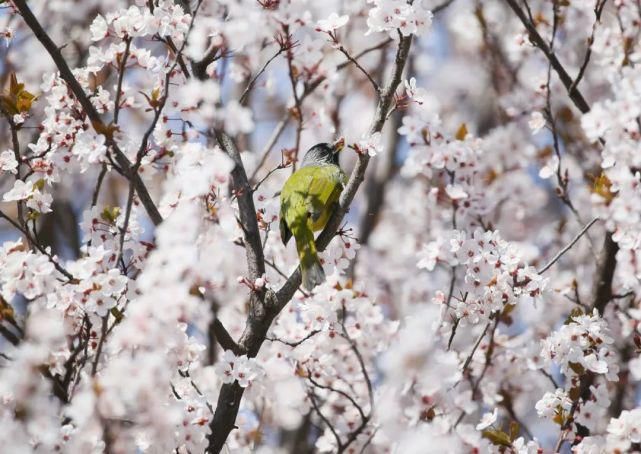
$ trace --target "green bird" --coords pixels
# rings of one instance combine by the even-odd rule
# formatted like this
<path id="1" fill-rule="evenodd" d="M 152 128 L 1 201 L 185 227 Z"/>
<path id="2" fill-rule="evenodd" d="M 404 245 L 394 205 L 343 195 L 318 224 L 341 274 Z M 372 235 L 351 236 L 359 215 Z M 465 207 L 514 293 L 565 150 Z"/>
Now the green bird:
<path id="1" fill-rule="evenodd" d="M 281 205 L 280 216 L 280 230 L 282 241 L 286 245 L 293 234 L 295 240 L 299 258 L 303 286 L 310 291 L 316 286 L 325 281 L 325 274 L 319 260 L 313 232 L 323 229 L 334 211 L 347 178 L 339 166 L 339 154 L 345 142 L 341 140 L 334 144 L 320 143 L 309 149 L 305 155 L 300 169 L 293 173 L 284 184 L 280 196 Z"/>

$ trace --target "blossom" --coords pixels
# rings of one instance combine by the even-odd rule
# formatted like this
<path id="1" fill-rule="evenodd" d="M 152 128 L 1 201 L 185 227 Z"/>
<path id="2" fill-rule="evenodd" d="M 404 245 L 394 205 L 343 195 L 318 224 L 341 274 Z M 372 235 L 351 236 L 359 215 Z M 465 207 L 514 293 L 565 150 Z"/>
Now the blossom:
<path id="1" fill-rule="evenodd" d="M 370 134 L 364 134 L 361 139 L 353 146 L 357 151 L 362 154 L 366 153 L 370 156 L 375 156 L 383 150 L 382 137 L 381 132 L 377 132 Z"/>
<path id="2" fill-rule="evenodd" d="M 14 152 L 10 150 L 4 150 L 0 155 L 0 170 L 7 171 L 16 174 L 17 172 L 18 162 L 15 158 Z"/>
<path id="3" fill-rule="evenodd" d="M 595 309 L 591 315 L 572 315 L 569 321 L 542 342 L 542 355 L 547 365 L 553 361 L 561 366 L 561 370 L 567 375 L 572 376 L 581 373 L 579 368 L 584 368 L 598 374 L 604 374 L 610 380 L 617 380 L 618 368 L 613 354 L 609 347 L 613 342 L 607 323 L 599 315 Z"/>
<path id="4" fill-rule="evenodd" d="M 476 427 L 476 430 L 483 430 L 491 426 L 496 422 L 498 415 L 498 409 L 496 408 L 491 412 L 485 413 Z"/>
<path id="5" fill-rule="evenodd" d="M 252 118 L 252 114 L 250 110 L 242 106 L 235 100 L 234 100 L 226 105 L 224 111 L 220 113 L 220 115 L 224 121 L 225 129 L 230 134 L 234 135 L 238 133 L 250 133 L 254 128 L 254 123 Z"/>
<path id="6" fill-rule="evenodd" d="M 445 189 L 447 194 L 451 199 L 455 200 L 464 199 L 468 197 L 468 195 L 461 186 L 457 185 L 453 185 L 449 184 L 451 185 L 447 185 L 446 189 Z"/>
<path id="7" fill-rule="evenodd" d="M 254 358 L 248 358 L 247 355 L 236 356 L 231 350 L 226 350 L 223 356 L 215 366 L 216 373 L 224 383 L 231 383 L 237 380 L 241 387 L 246 388 L 263 375 L 263 371 Z"/>
<path id="8" fill-rule="evenodd" d="M 93 21 L 90 26 L 91 37 L 92 41 L 99 41 L 103 39 L 107 36 L 108 32 L 108 25 L 106 19 L 101 15 L 97 15 Z"/>
<path id="9" fill-rule="evenodd" d="M 408 80 L 404 80 L 405 89 L 407 96 L 418 104 L 423 104 L 426 100 L 427 95 L 427 91 L 423 88 L 417 86 L 417 81 L 415 77 L 413 77 Z"/>
<path id="10" fill-rule="evenodd" d="M 553 419 L 558 414 L 562 412 L 569 412 L 572 406 L 572 402 L 566 392 L 560 389 L 556 389 L 554 393 L 550 392 L 546 392 L 540 400 L 536 403 L 535 408 L 539 417 L 544 417 L 549 419 Z"/>
<path id="11" fill-rule="evenodd" d="M 632 410 L 623 410 L 619 416 L 619 417 L 611 419 L 607 427 L 608 437 L 608 441 L 620 441 L 626 447 L 623 449 L 628 449 L 632 443 L 637 443 L 641 442 L 641 409 L 637 408 Z"/>
<path id="12" fill-rule="evenodd" d="M 528 119 L 528 124 L 533 134 L 535 134 L 545 127 L 546 123 L 546 120 L 542 113 L 538 111 L 536 111 L 531 114 L 529 121 Z"/>
<path id="13" fill-rule="evenodd" d="M 385 31 L 391 34 L 395 29 L 399 29 L 404 37 L 413 34 L 419 36 L 425 33 L 429 28 L 431 24 L 433 16 L 431 12 L 423 7 L 421 0 L 410 3 L 403 0 L 373 0 L 375 5 L 369 12 L 367 23 L 369 28 L 368 32 L 376 32 Z"/>
<path id="14" fill-rule="evenodd" d="M 32 196 L 35 190 L 33 183 L 26 182 L 21 180 L 16 180 L 13 185 L 12 189 L 3 195 L 3 201 L 15 201 L 27 199 Z"/>
<path id="15" fill-rule="evenodd" d="M 28 207 L 33 209 L 38 212 L 42 213 L 46 213 L 51 212 L 51 203 L 53 202 L 53 198 L 51 194 L 37 190 L 35 190 L 31 195 L 28 200 L 26 204 Z"/>
<path id="16" fill-rule="evenodd" d="M 507 304 L 516 304 L 524 297 L 537 298 L 545 288 L 548 281 L 531 268 L 520 264 L 520 257 L 516 250 L 495 231 L 483 231 L 477 228 L 469 239 L 466 232 L 452 231 L 446 237 L 426 245 L 419 255 L 420 260 L 417 265 L 421 268 L 431 269 L 439 262 L 448 263 L 452 266 L 462 266 L 464 270 L 463 286 L 466 296 L 464 300 L 456 300 L 453 307 L 457 317 L 474 324 L 487 319 L 493 312 L 502 310 Z"/>
<path id="17" fill-rule="evenodd" d="M 349 15 L 344 15 L 340 16 L 336 13 L 332 13 L 327 19 L 317 21 L 317 30 L 330 33 L 346 25 L 349 20 Z"/>

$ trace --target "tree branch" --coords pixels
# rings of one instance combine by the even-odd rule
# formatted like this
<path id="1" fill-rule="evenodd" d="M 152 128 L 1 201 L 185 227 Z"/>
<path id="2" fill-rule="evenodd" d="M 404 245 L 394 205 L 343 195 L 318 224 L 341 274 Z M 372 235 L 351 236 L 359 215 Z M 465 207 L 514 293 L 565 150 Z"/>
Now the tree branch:
<path id="1" fill-rule="evenodd" d="M 217 142 L 223 150 L 233 161 L 235 166 L 231 173 L 232 179 L 232 185 L 238 204 L 241 227 L 244 233 L 245 248 L 248 267 L 248 277 L 253 281 L 265 274 L 265 264 L 260 233 L 256 216 L 256 211 L 253 199 L 253 192 L 252 187 L 249 183 L 245 169 L 240 154 L 231 138 L 225 133 L 219 130 L 214 131 Z"/>
<path id="2" fill-rule="evenodd" d="M 50 55 L 57 67 L 61 76 L 73 93 L 97 132 L 108 130 L 106 126 L 80 84 L 73 74 L 62 54 L 59 47 L 54 43 L 38 21 L 24 0 L 13 0 L 13 3 L 22 16 L 25 22 Z M 154 225 L 159 225 L 163 220 L 146 187 L 138 173 L 132 170 L 131 162 L 121 150 L 111 134 L 105 134 L 106 142 L 114 151 L 116 161 L 126 176 L 134 186 L 142 204 L 147 212 Z"/>
<path id="3" fill-rule="evenodd" d="M 581 93 L 577 88 L 572 77 L 568 73 L 556 56 L 556 55 L 545 40 L 539 33 L 535 26 L 518 4 L 516 0 L 505 0 L 520 20 L 527 31 L 531 42 L 543 52 L 548 59 L 550 63 L 568 92 L 569 97 L 571 98 L 577 108 L 583 113 L 587 113 L 590 109 L 589 105 Z"/>
<path id="4" fill-rule="evenodd" d="M 593 224 L 597 222 L 599 218 L 597 217 L 584 226 L 582 230 L 561 250 L 546 264 L 539 270 L 538 269 L 538 274 L 543 274 L 561 258 L 568 250 L 572 248 L 577 241 L 585 234 Z"/>

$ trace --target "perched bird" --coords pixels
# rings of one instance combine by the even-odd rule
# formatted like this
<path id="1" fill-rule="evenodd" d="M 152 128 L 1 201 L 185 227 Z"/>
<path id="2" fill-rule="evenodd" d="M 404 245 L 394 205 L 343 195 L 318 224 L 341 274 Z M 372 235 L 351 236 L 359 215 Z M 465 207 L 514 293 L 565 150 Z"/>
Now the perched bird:
<path id="1" fill-rule="evenodd" d="M 313 232 L 323 229 L 334 211 L 347 178 L 339 166 L 339 153 L 345 144 L 342 139 L 334 144 L 320 143 L 309 149 L 305 155 L 301 167 L 288 178 L 281 191 L 280 230 L 282 240 L 285 246 L 293 234 L 295 240 L 299 258 L 303 286 L 310 291 L 325 280 L 325 274 L 319 261 Z"/>

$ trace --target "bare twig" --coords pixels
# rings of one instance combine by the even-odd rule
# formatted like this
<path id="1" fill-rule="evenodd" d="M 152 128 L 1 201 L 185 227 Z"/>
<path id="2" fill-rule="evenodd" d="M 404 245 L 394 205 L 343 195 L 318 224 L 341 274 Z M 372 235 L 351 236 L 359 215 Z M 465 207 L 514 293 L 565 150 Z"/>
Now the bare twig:
<path id="1" fill-rule="evenodd" d="M 338 50 L 351 62 L 363 73 L 372 85 L 376 93 L 379 93 L 380 89 L 379 85 L 373 78 L 371 74 L 358 62 L 356 58 L 351 56 L 351 55 L 343 45 L 339 45 Z"/>
<path id="2" fill-rule="evenodd" d="M 101 331 L 100 339 L 99 339 L 93 363 L 92 362 L 91 375 L 94 376 L 96 374 L 98 367 L 99 362 L 105 340 L 106 340 L 108 324 L 109 314 L 108 314 L 102 318 Z"/>
<path id="3" fill-rule="evenodd" d="M 595 16 L 595 20 L 593 23 L 591 34 L 588 40 L 588 47 L 587 47 L 583 62 L 577 75 L 569 91 L 574 91 L 581 81 L 584 75 L 591 58 L 592 48 L 596 31 L 597 25 L 600 21 L 603 10 L 608 0 L 597 0 L 594 10 Z"/>
<path id="4" fill-rule="evenodd" d="M 242 105 L 245 105 L 248 98 L 249 93 L 250 93 L 259 77 L 261 76 L 272 61 L 274 60 L 285 51 L 287 50 L 285 46 L 281 46 L 277 52 L 269 59 L 267 61 L 262 67 L 256 75 L 250 81 L 240 97 L 238 102 Z"/>
<path id="5" fill-rule="evenodd" d="M 340 437 L 331 423 L 323 414 L 320 409 L 315 399 L 313 392 L 309 392 L 308 395 L 309 398 L 315 411 L 328 428 L 329 428 L 333 435 L 337 443 L 337 447 L 339 451 L 342 450 L 343 444 Z"/>
<path id="6" fill-rule="evenodd" d="M 289 120 L 290 116 L 288 111 L 278 123 L 262 150 L 261 154 L 261 158 L 254 171 L 249 179 L 250 183 L 256 182 L 257 173 L 261 170 L 274 146 L 284 130 Z"/>
<path id="7" fill-rule="evenodd" d="M 481 342 L 485 336 L 492 322 L 491 318 L 485 326 L 482 332 L 477 339 L 471 351 L 467 357 L 463 365 L 462 370 L 462 374 L 464 375 L 468 367 L 471 362 L 473 357 Z"/>
<path id="8" fill-rule="evenodd" d="M 577 235 L 561 250 L 546 264 L 539 270 L 538 269 L 538 274 L 542 274 L 555 264 L 563 255 L 573 247 L 576 242 L 588 231 L 591 226 L 599 220 L 597 216 L 589 222 L 589 223 L 585 225 Z"/>
<path id="9" fill-rule="evenodd" d="M 284 344 L 293 348 L 295 348 L 316 335 L 317 334 L 321 332 L 320 330 L 313 330 L 304 337 L 301 339 L 297 341 L 286 341 L 282 339 L 278 338 L 266 338 L 266 340 L 273 342 L 278 342 Z"/>

